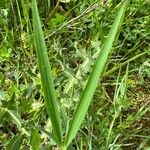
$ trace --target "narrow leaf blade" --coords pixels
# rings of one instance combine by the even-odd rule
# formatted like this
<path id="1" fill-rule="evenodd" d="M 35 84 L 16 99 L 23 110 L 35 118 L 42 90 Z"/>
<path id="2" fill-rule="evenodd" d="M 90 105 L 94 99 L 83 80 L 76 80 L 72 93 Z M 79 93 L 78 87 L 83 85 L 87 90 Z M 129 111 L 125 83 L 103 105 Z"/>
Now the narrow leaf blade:
<path id="1" fill-rule="evenodd" d="M 38 132 L 38 130 L 39 129 L 36 128 L 32 129 L 31 136 L 31 142 L 32 150 L 40 150 L 40 145 L 41 141 L 40 136 Z"/>
<path id="2" fill-rule="evenodd" d="M 55 92 L 52 78 L 51 69 L 49 62 L 47 51 L 45 43 L 41 24 L 40 19 L 37 8 L 36 0 L 33 0 L 32 10 L 33 14 L 33 27 L 35 35 L 35 39 L 38 61 L 39 68 L 41 76 L 42 86 L 44 94 L 44 98 L 47 111 L 48 114 L 51 120 L 55 138 L 58 145 L 61 145 L 62 143 L 61 123 L 60 118 L 58 106 L 55 95 Z"/>
<path id="3" fill-rule="evenodd" d="M 128 0 L 126 0 L 122 5 L 120 9 L 119 10 L 118 14 L 116 17 L 113 25 L 106 40 L 105 41 L 100 54 L 96 62 L 92 72 L 87 83 L 85 88 L 82 94 L 78 105 L 72 120 L 68 133 L 66 137 L 65 146 L 67 145 L 68 146 L 71 142 L 75 136 L 80 127 L 81 124 L 84 118 L 89 106 L 99 81 L 99 79 L 102 75 L 104 68 L 110 53 L 112 49 L 113 42 L 114 42 L 121 25 L 125 12 L 128 2 Z"/>

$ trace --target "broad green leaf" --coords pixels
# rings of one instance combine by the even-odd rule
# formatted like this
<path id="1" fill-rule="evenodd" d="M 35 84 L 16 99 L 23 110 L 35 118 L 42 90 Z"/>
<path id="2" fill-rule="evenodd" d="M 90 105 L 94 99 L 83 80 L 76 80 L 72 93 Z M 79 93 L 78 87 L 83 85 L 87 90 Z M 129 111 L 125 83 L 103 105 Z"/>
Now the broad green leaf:
<path id="1" fill-rule="evenodd" d="M 92 72 L 89 78 L 85 88 L 82 94 L 76 110 L 74 114 L 73 118 L 71 122 L 70 127 L 66 136 L 65 147 L 69 145 L 75 136 L 80 127 L 81 124 L 84 118 L 90 104 L 94 93 L 99 82 L 100 77 L 101 77 L 106 64 L 110 53 L 111 53 L 113 43 L 115 40 L 120 28 L 125 12 L 127 6 L 129 1 L 127 0 L 125 1 L 124 1 L 121 7 L 118 12 L 118 14 L 116 17 L 113 25 L 106 40 L 105 41 L 99 56 L 96 62 Z"/>
<path id="2" fill-rule="evenodd" d="M 32 129 L 31 134 L 31 142 L 32 150 L 40 150 L 40 145 L 41 141 L 40 136 L 38 132 L 38 130 L 39 129 L 36 128 Z"/>
<path id="3" fill-rule="evenodd" d="M 40 19 L 37 8 L 36 0 L 33 0 L 32 10 L 33 14 L 33 27 L 35 35 L 34 37 L 35 39 L 37 53 L 38 61 L 39 68 L 41 76 L 42 86 L 44 94 L 44 98 L 47 111 L 48 114 L 51 120 L 55 138 L 58 145 L 62 145 L 62 133 L 60 117 L 59 112 L 58 105 L 55 94 L 54 86 L 51 72 L 51 68 L 49 62 L 47 51 L 45 43 L 41 24 Z"/>
<path id="4" fill-rule="evenodd" d="M 21 147 L 24 137 L 24 135 L 22 134 L 18 134 L 20 135 L 15 135 L 9 142 L 6 146 L 6 150 L 19 150 Z"/>

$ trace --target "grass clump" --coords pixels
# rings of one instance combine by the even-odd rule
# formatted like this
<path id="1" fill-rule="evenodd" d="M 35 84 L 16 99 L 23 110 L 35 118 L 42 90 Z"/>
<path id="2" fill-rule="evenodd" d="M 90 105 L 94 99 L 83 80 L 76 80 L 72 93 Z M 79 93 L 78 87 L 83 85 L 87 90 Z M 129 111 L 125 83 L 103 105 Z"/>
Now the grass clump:
<path id="1" fill-rule="evenodd" d="M 1 17 L 0 22 L 1 29 L 0 66 L 0 102 L 1 106 L 0 111 L 1 128 L 0 135 L 0 149 L 55 149 L 59 148 L 64 150 L 71 149 L 149 149 L 149 131 L 148 127 L 149 105 L 149 45 L 149 26 L 148 1 L 141 1 L 139 0 L 130 2 L 126 11 L 128 1 L 108 1 L 107 3 L 95 1 L 71 1 L 65 2 L 59 1 L 57 4 L 46 1 L 35 1 L 8 1 L 2 4 L 0 12 Z M 37 10 L 37 5 L 40 15 L 40 19 Z"/>

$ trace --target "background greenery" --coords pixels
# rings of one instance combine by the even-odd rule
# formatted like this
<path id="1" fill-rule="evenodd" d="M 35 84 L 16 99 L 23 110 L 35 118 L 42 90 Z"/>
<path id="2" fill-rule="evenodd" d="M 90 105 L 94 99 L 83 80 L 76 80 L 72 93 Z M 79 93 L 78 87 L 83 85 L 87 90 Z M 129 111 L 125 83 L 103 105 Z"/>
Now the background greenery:
<path id="1" fill-rule="evenodd" d="M 74 140 L 71 149 L 125 149 L 145 149 L 150 147 L 149 112 L 150 94 L 150 62 L 149 58 L 150 54 L 150 15 L 149 11 L 150 5 L 150 0 L 133 0 L 130 4 L 125 16 L 123 26 L 120 34 L 113 48 L 114 50 L 107 64 L 107 66 L 103 74 L 103 78 L 100 80 L 101 84 L 96 91 L 91 105 L 78 134 Z M 32 20 L 31 1 L 15 0 L 4 0 L 0 2 L 0 102 L 0 149 L 15 149 L 21 147 L 21 149 L 30 149 L 30 145 L 35 142 L 29 136 L 30 132 L 37 137 L 37 142 L 41 143 L 40 149 L 57 149 L 56 145 L 48 135 L 51 133 L 51 125 L 43 101 L 43 94 L 41 90 L 41 84 L 35 51 L 32 27 Z M 41 0 L 37 1 L 43 28 L 54 80 L 57 97 L 62 109 L 67 113 L 62 115 L 68 119 L 72 117 L 76 104 L 85 85 L 88 76 L 97 57 L 98 50 L 102 45 L 110 29 L 117 11 L 118 5 L 120 1 L 115 0 L 113 1 L 109 0 L 106 4 L 101 1 L 90 0 L 86 1 L 75 0 L 71 0 L 67 3 L 52 1 Z M 38 132 L 34 127 L 38 127 L 39 135 Z"/>

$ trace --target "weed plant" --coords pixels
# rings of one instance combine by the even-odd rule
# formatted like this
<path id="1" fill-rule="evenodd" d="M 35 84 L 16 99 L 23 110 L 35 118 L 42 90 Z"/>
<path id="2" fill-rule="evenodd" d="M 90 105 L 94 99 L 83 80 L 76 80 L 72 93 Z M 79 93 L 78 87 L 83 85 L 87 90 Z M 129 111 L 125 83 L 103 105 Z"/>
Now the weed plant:
<path id="1" fill-rule="evenodd" d="M 56 3 L 53 1 L 41 1 L 37 0 L 17 1 L 4 0 L 0 2 L 0 39 L 1 43 L 0 48 L 0 111 L 0 149 L 13 150 L 25 149 L 42 150 L 55 149 L 68 150 L 76 149 L 80 150 L 85 149 L 103 150 L 114 149 L 149 149 L 150 140 L 149 135 L 149 106 L 150 60 L 149 62 L 150 44 L 149 26 L 150 24 L 149 13 L 150 2 L 141 0 L 133 1 L 128 4 L 129 0 L 121 1 L 109 1 L 107 2 L 90 0 L 81 2 L 72 0 L 66 2 L 62 1 Z"/>

